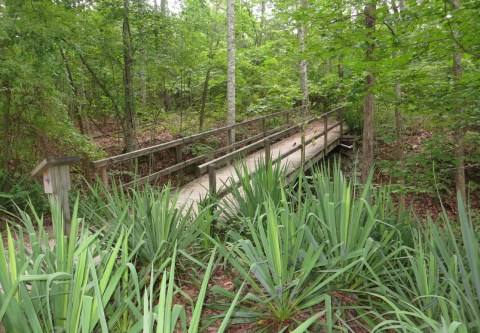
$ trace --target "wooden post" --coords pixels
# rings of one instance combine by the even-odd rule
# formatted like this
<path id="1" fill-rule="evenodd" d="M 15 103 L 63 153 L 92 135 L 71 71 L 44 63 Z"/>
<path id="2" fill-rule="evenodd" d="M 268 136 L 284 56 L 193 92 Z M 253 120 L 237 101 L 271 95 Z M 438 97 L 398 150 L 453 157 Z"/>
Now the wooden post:
<path id="1" fill-rule="evenodd" d="M 301 162 L 302 168 L 304 167 L 305 163 L 305 128 L 306 124 L 304 120 L 302 123 L 301 130 Z"/>
<path id="2" fill-rule="evenodd" d="M 178 164 L 182 162 L 183 162 L 183 157 L 182 150 L 183 146 L 181 145 L 175 147 L 176 163 Z M 178 174 L 179 180 L 179 184 L 182 185 L 183 183 L 183 169 L 181 169 Z"/>
<path id="3" fill-rule="evenodd" d="M 232 129 L 228 129 L 227 132 L 227 145 L 229 146 L 233 144 L 233 136 Z"/>
<path id="4" fill-rule="evenodd" d="M 343 135 L 343 130 L 344 114 L 344 109 L 343 105 L 340 109 L 340 113 L 339 111 L 340 117 L 339 117 L 340 119 L 340 139 Z"/>
<path id="5" fill-rule="evenodd" d="M 215 164 L 210 164 L 209 166 L 208 164 L 209 183 L 209 192 L 211 196 L 214 196 L 216 193 L 216 168 Z"/>
<path id="6" fill-rule="evenodd" d="M 324 117 L 324 155 L 325 157 L 328 153 L 328 117 L 326 114 Z"/>
<path id="7" fill-rule="evenodd" d="M 68 197 L 68 192 L 71 188 L 70 171 L 70 166 L 80 160 L 78 157 L 57 157 L 53 158 L 49 158 L 44 160 L 30 172 L 33 177 L 42 175 L 43 178 L 44 190 L 48 195 L 53 204 L 58 204 L 62 211 L 64 219 L 64 233 L 68 236 L 70 232 L 70 211 Z"/>
<path id="8" fill-rule="evenodd" d="M 263 137 L 267 136 L 266 135 L 266 119 L 264 118 L 262 119 L 262 123 Z"/>
<path id="9" fill-rule="evenodd" d="M 286 115 L 286 124 L 288 125 L 290 123 L 289 112 L 287 112 Z"/>
<path id="10" fill-rule="evenodd" d="M 268 165 L 270 161 L 271 156 L 270 147 L 270 141 L 269 139 L 265 139 L 264 147 L 265 153 L 264 151 L 265 157 L 265 166 L 269 166 Z"/>
<path id="11" fill-rule="evenodd" d="M 106 167 L 102 167 L 98 170 L 100 178 L 105 188 L 106 189 L 108 190 L 109 189 L 109 185 L 108 174 Z"/>

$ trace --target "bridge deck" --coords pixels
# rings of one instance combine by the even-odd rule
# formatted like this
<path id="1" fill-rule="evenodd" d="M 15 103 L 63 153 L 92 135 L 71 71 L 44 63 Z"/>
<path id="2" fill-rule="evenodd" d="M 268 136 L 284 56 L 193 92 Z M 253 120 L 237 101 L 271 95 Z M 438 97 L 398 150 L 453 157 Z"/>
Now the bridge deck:
<path id="1" fill-rule="evenodd" d="M 304 169 L 306 170 L 321 159 L 330 151 L 339 144 L 340 138 L 340 130 L 339 125 L 328 132 L 328 145 L 325 155 L 324 142 L 324 136 L 319 137 L 314 143 L 306 145 L 305 150 L 305 165 Z M 196 212 L 196 203 L 207 196 L 209 192 L 209 176 L 206 174 L 183 186 L 180 190 L 177 206 L 193 204 L 193 208 Z M 296 145 L 301 145 L 301 134 L 297 133 L 271 145 L 270 151 L 273 158 L 286 152 Z M 224 185 L 231 177 L 235 182 L 239 181 L 232 164 L 216 170 L 216 183 L 217 187 L 216 192 L 220 192 L 225 187 Z M 281 165 L 287 167 L 287 176 L 292 176 L 294 172 L 301 167 L 301 148 L 281 160 Z M 255 172 L 256 165 L 256 161 L 264 158 L 264 150 L 250 154 L 244 159 L 250 174 Z M 305 141 L 317 134 L 323 132 L 324 126 L 323 122 L 314 122 L 307 127 L 305 133 Z"/>

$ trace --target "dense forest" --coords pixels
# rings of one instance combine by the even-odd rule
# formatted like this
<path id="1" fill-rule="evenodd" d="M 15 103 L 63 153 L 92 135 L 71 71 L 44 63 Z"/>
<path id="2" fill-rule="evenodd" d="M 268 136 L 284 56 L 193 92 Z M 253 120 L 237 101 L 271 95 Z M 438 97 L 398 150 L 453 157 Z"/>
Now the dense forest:
<path id="1" fill-rule="evenodd" d="M 359 132 L 366 126 L 364 145 L 365 170 L 373 164 L 375 146 L 386 145 L 395 152 L 385 157 L 379 156 L 380 166 L 392 179 L 408 178 L 420 163 L 424 168 L 418 174 L 428 173 L 432 179 L 431 162 L 436 160 L 438 176 L 447 188 L 454 181 L 465 183 L 463 170 L 467 170 L 467 181 L 479 182 L 474 176 L 478 173 L 479 87 L 479 4 L 475 1 L 324 1 L 237 1 L 233 10 L 233 49 L 227 49 L 227 1 L 153 1 L 1 1 L 1 80 L 2 186 L 5 192 L 25 176 L 42 158 L 61 155 L 79 155 L 86 161 L 108 154 L 116 154 L 154 143 L 160 132 L 175 136 L 189 134 L 225 124 L 237 120 L 282 110 L 307 102 L 312 110 L 326 110 L 342 104 L 346 107 L 348 127 Z M 233 95 L 227 100 L 227 54 L 233 51 Z M 425 145 L 421 153 L 409 150 L 414 143 L 407 140 L 411 134 L 420 136 Z M 105 133 L 114 139 L 103 145 L 93 139 Z M 419 186 L 432 187 L 428 179 L 421 179 Z M 416 185 L 407 179 L 408 187 Z"/>
<path id="2" fill-rule="evenodd" d="M 480 1 L 472 0 L 91 0 L 0 0 L 0 224 L 3 245 L 0 249 L 0 331 L 15 332 L 297 332 L 480 332 Z M 163 178 L 164 182 L 126 190 L 101 184 L 90 162 L 294 108 L 303 110 L 294 121 L 301 127 L 306 116 L 341 109 L 346 133 L 359 140 L 358 152 L 352 152 L 359 175 L 334 157 L 306 173 L 300 172 L 286 185 L 286 169 L 270 161 L 261 162 L 253 175 L 240 162 L 233 191 L 224 199 L 215 195 L 201 199 L 195 208 L 178 204 L 177 186 L 195 174 L 186 172 Z M 71 216 L 64 216 L 59 206 L 48 201 L 41 184 L 29 174 L 42 159 L 57 156 L 78 156 L 81 162 L 72 167 Z M 192 143 L 182 154 L 194 157 L 248 137 L 251 133 L 234 130 L 223 136 Z M 107 171 L 121 181 L 131 180 L 138 165 L 125 165 Z M 148 161 L 160 165 L 176 158 L 173 150 Z"/>

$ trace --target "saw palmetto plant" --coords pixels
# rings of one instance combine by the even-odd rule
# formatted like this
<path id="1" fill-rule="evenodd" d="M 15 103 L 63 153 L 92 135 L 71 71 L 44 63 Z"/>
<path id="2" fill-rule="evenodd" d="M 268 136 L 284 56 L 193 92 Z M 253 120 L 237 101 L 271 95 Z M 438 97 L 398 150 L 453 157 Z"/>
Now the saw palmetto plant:
<path id="1" fill-rule="evenodd" d="M 274 184 L 274 178 L 284 176 L 282 169 L 272 165 L 259 168 L 265 173 L 252 176 L 239 169 L 246 191 L 234 191 L 229 194 L 230 205 L 211 197 L 195 211 L 176 205 L 177 194 L 169 187 L 106 191 L 93 188 L 88 199 L 76 202 L 71 219 L 71 232 L 65 237 L 63 216 L 57 206 L 52 207 L 52 233 L 32 207 L 28 213 L 19 209 L 17 216 L 4 230 L 0 252 L 0 321 L 7 332 L 80 332 L 170 333 L 179 331 L 193 333 L 208 329 L 224 332 L 236 325 L 249 331 L 268 332 L 430 332 L 467 333 L 480 331 L 480 237 L 476 215 L 459 198 L 457 222 L 444 213 L 437 221 L 430 219 L 423 221 L 404 211 L 399 211 L 389 190 L 368 183 L 360 185 L 348 181 L 337 168 L 315 168 L 308 174 L 300 174 L 293 186 L 284 190 L 282 183 Z M 225 237 L 212 237 L 211 227 L 220 217 Z M 220 278 L 216 275 L 219 265 L 224 270 Z M 234 214 L 230 208 L 235 204 L 240 210 Z M 183 291 L 186 284 L 195 293 Z"/>
<path id="2" fill-rule="evenodd" d="M 215 216 L 205 209 L 193 214 L 191 207 L 184 205 L 177 205 L 178 194 L 168 185 L 159 189 L 155 189 L 149 186 L 142 189 L 133 189 L 126 193 L 119 188 L 115 188 L 109 191 L 103 188 L 91 188 L 93 198 L 83 210 L 95 226 L 103 230 L 102 234 L 115 233 L 120 225 L 129 230 L 128 242 L 130 249 L 136 251 L 136 260 L 144 266 L 154 265 L 156 269 L 163 269 L 167 265 L 173 253 L 173 249 L 176 243 L 178 252 L 188 251 L 202 243 L 202 233 L 209 230 L 210 224 Z"/>
<path id="3" fill-rule="evenodd" d="M 78 200 L 71 219 L 71 231 L 67 238 L 64 234 L 63 217 L 58 207 L 53 207 L 52 213 L 53 229 L 53 240 L 45 231 L 43 219 L 33 213 L 34 219 L 24 212 L 19 212 L 26 229 L 25 235 L 21 228 L 17 229 L 17 238 L 12 237 L 14 230 L 8 226 L 6 241 L 0 249 L 0 286 L 2 290 L 0 294 L 0 317 L 4 326 L 8 332 L 54 332 L 58 331 L 69 332 L 108 332 L 120 327 L 127 329 L 129 325 L 129 310 L 127 300 L 137 296 L 139 283 L 135 268 L 128 261 L 128 257 L 135 254 L 130 253 L 127 246 L 128 232 L 120 228 L 110 237 L 100 241 L 97 233 L 91 234 L 77 215 Z M 25 236 L 28 240 L 28 246 L 24 241 Z"/>

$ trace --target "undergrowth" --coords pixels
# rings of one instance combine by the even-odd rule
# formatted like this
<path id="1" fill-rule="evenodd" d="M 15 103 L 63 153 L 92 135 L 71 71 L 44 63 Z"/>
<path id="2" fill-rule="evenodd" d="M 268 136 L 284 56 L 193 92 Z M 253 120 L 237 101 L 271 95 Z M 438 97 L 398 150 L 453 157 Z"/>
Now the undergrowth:
<path id="1" fill-rule="evenodd" d="M 151 187 L 124 192 L 119 190 L 108 191 L 92 186 L 88 197 L 77 200 L 71 218 L 71 233 L 65 236 L 63 217 L 58 207 L 52 207 L 53 235 L 47 234 L 44 221 L 32 205 L 27 210 L 17 209 L 20 225 L 12 221 L 2 235 L 3 245 L 0 249 L 0 319 L 7 332 L 197 332 L 207 329 L 221 332 L 245 330 L 263 332 L 474 332 L 480 331 L 480 236 L 478 220 L 459 197 L 458 202 L 459 219 L 452 221 L 445 212 L 436 220 L 421 221 L 407 211 L 399 211 L 388 188 L 373 186 L 371 179 L 363 186 L 345 178 L 338 167 L 316 167 L 308 175 L 298 174 L 293 184 L 285 189 L 286 169 L 259 162 L 257 174 L 251 176 L 241 164 L 235 169 L 242 189 L 232 191 L 226 198 L 207 198 L 197 208 L 182 206 L 177 202 L 178 194 L 168 186 L 159 189 Z M 229 289 L 214 276 L 220 267 L 234 287 Z M 193 294 L 185 289 L 185 273 L 189 276 L 191 288 L 197 291 Z"/>

